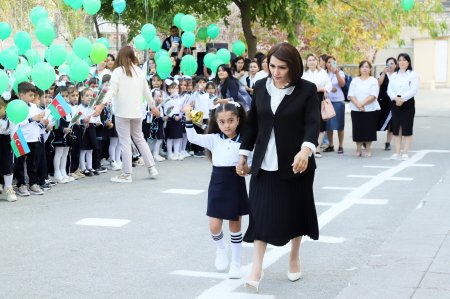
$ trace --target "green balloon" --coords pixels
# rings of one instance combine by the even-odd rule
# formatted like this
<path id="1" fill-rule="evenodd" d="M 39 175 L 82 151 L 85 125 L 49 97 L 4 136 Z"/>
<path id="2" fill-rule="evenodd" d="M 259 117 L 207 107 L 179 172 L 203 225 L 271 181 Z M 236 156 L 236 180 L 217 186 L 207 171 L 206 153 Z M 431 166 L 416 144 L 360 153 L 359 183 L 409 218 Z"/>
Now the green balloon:
<path id="1" fill-rule="evenodd" d="M 90 69 L 89 70 L 89 65 L 87 62 L 80 59 L 76 59 L 70 66 L 70 71 L 69 75 L 71 79 L 77 82 L 80 82 L 84 80 L 88 77 Z"/>
<path id="2" fill-rule="evenodd" d="M 19 58 L 18 59 L 18 54 L 14 49 L 10 48 L 8 48 L 1 53 L 0 58 L 0 64 L 2 64 L 3 65 L 5 69 L 14 70 L 15 70 L 18 64 Z"/>
<path id="3" fill-rule="evenodd" d="M 12 29 L 10 25 L 8 23 L 4 22 L 0 22 L 0 40 L 4 40 L 8 38 L 10 35 L 12 31 Z"/>
<path id="4" fill-rule="evenodd" d="M 207 28 L 205 27 L 203 27 L 199 29 L 197 33 L 198 38 L 203 41 L 206 41 L 208 37 Z"/>
<path id="5" fill-rule="evenodd" d="M 155 61 L 159 61 L 157 60 L 162 56 L 169 56 L 168 51 L 164 49 L 163 49 L 159 50 L 159 51 L 155 53 L 155 58 L 154 56 Z"/>
<path id="6" fill-rule="evenodd" d="M 414 0 L 402 0 L 401 3 L 404 10 L 408 12 L 410 10 L 414 7 Z"/>
<path id="7" fill-rule="evenodd" d="M 172 61 L 170 57 L 168 56 L 162 56 L 157 60 L 156 64 L 157 64 L 156 68 L 157 74 L 162 78 L 160 79 L 164 79 L 168 77 L 172 71 Z"/>
<path id="8" fill-rule="evenodd" d="M 100 10 L 101 6 L 101 1 L 99 0 L 84 0 L 83 5 L 83 7 L 87 14 L 91 15 L 95 15 Z"/>
<path id="9" fill-rule="evenodd" d="M 93 65 L 92 61 L 90 57 L 88 57 L 81 60 L 85 61 L 89 66 L 91 66 Z"/>
<path id="10" fill-rule="evenodd" d="M 236 54 L 238 56 L 240 56 L 245 53 L 246 47 L 244 43 L 240 40 L 236 40 L 232 45 L 232 52 Z"/>
<path id="11" fill-rule="evenodd" d="M 211 66 L 212 62 L 216 59 L 216 55 L 213 53 L 209 53 L 205 55 L 203 60 L 205 65 L 209 68 L 211 68 Z"/>
<path id="12" fill-rule="evenodd" d="M 31 48 L 32 39 L 30 34 L 28 32 L 22 31 L 20 31 L 16 33 L 14 37 L 14 41 L 15 45 L 25 53 L 26 51 L 27 50 Z"/>
<path id="13" fill-rule="evenodd" d="M 158 52 L 161 48 L 161 41 L 159 37 L 157 36 L 156 35 L 148 45 L 149 48 L 156 52 Z"/>
<path id="14" fill-rule="evenodd" d="M 157 31 L 154 25 L 150 24 L 146 24 L 142 27 L 141 32 L 141 34 L 144 38 L 146 42 L 146 43 L 150 43 L 156 35 Z"/>
<path id="15" fill-rule="evenodd" d="M 55 82 L 56 74 L 54 69 L 49 63 L 45 62 L 40 62 L 34 66 L 31 73 L 31 77 L 36 86 L 42 90 L 46 90 Z"/>
<path id="16" fill-rule="evenodd" d="M 208 36 L 212 39 L 215 39 L 219 34 L 219 27 L 215 24 L 210 24 L 207 28 L 207 32 Z"/>
<path id="17" fill-rule="evenodd" d="M 65 64 L 62 64 L 62 65 L 58 67 L 59 76 L 60 75 L 64 74 L 68 75 L 70 73 L 70 69 L 69 65 Z"/>
<path id="18" fill-rule="evenodd" d="M 111 48 L 110 47 L 110 45 L 108 39 L 107 39 L 103 37 L 98 39 L 97 38 L 97 43 L 101 43 L 104 44 L 107 49 Z"/>
<path id="19" fill-rule="evenodd" d="M 185 31 L 187 32 L 184 32 L 181 39 L 182 39 L 182 42 L 185 47 L 189 48 L 195 44 L 195 35 L 194 33 L 190 31 Z"/>
<path id="20" fill-rule="evenodd" d="M 32 68 L 27 64 L 19 64 L 16 69 L 14 73 L 22 73 L 29 77 L 31 76 L 31 72 Z"/>
<path id="21" fill-rule="evenodd" d="M 13 85 L 13 89 L 18 95 L 18 85 L 23 82 L 28 82 L 29 80 L 29 76 L 26 72 L 16 69 L 16 70 L 12 75 L 12 76 L 15 80 Z"/>
<path id="22" fill-rule="evenodd" d="M 9 102 L 6 108 L 6 114 L 9 120 L 10 121 L 15 124 L 18 124 L 25 120 L 28 117 L 29 111 L 28 105 L 23 101 L 21 100 L 14 100 L 10 102 Z"/>
<path id="23" fill-rule="evenodd" d="M 91 59 L 94 64 L 97 64 L 105 60 L 107 56 L 108 52 L 108 50 L 105 46 L 104 44 L 97 42 L 92 46 L 92 50 L 90 56 Z"/>
<path id="24" fill-rule="evenodd" d="M 227 49 L 221 48 L 223 49 L 218 50 L 216 54 L 216 57 L 221 60 L 224 64 L 228 64 L 231 58 L 231 54 Z"/>
<path id="25" fill-rule="evenodd" d="M 216 58 L 211 64 L 211 68 L 210 66 L 211 71 L 215 74 L 217 73 L 217 70 L 220 65 L 224 64 L 222 60 Z"/>
<path id="26" fill-rule="evenodd" d="M 84 58 L 89 57 L 90 54 L 92 49 L 92 45 L 90 41 L 86 38 L 84 37 L 80 37 L 76 39 L 73 44 L 73 50 L 78 57 L 83 59 Z"/>
<path id="27" fill-rule="evenodd" d="M 181 28 L 184 31 L 195 31 L 197 24 L 195 17 L 191 15 L 186 15 L 182 17 L 180 22 Z"/>
<path id="28" fill-rule="evenodd" d="M 46 46 L 50 46 L 55 38 L 56 38 L 56 31 L 52 23 L 47 19 L 41 19 L 37 26 L 36 27 L 34 32 L 37 38 L 40 42 Z"/>
<path id="29" fill-rule="evenodd" d="M 83 0 L 70 0 L 68 5 L 72 7 L 75 10 L 77 10 L 82 7 L 83 3 Z M 67 0 L 65 0 L 66 3 Z"/>
<path id="30" fill-rule="evenodd" d="M 181 62 L 180 67 L 181 65 L 181 71 L 186 75 L 191 76 L 197 72 L 198 66 L 196 59 L 191 55 L 186 55 L 182 58 Z"/>
<path id="31" fill-rule="evenodd" d="M 147 48 L 147 44 L 145 38 L 140 34 L 134 38 L 134 46 L 138 49 L 142 51 L 146 50 Z"/>
<path id="32" fill-rule="evenodd" d="M 42 59 L 40 56 L 38 51 L 34 49 L 30 49 L 25 52 L 25 56 L 26 56 L 31 67 L 32 67 L 36 64 L 42 61 Z"/>
<path id="33" fill-rule="evenodd" d="M 183 13 L 178 13 L 174 16 L 173 23 L 174 24 L 179 28 L 181 28 L 181 19 L 186 15 Z"/>
<path id="34" fill-rule="evenodd" d="M 69 66 L 75 61 L 79 59 L 81 59 L 74 53 L 76 52 L 71 52 L 68 56 L 66 60 L 67 65 L 69 65 Z"/>
<path id="35" fill-rule="evenodd" d="M 1 69 L 0 70 L 0 94 L 2 94 L 8 89 L 9 85 L 9 79 L 7 74 Z"/>
<path id="36" fill-rule="evenodd" d="M 58 44 L 54 44 L 47 49 L 45 53 L 45 57 L 48 62 L 53 66 L 59 66 L 64 63 L 67 57 L 67 52 L 64 46 Z"/>
<path id="37" fill-rule="evenodd" d="M 34 26 L 37 26 L 40 20 L 43 19 L 47 19 L 48 17 L 48 13 L 46 9 L 44 7 L 40 6 L 36 6 L 31 10 L 30 15 L 30 19 Z"/>

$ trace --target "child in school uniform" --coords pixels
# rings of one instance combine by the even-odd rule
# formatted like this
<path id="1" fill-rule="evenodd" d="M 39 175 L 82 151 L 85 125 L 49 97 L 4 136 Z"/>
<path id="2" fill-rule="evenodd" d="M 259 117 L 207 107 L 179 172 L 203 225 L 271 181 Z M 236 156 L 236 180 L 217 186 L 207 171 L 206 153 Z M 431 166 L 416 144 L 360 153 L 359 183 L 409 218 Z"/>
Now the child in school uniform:
<path id="1" fill-rule="evenodd" d="M 195 88 L 196 90 L 191 97 L 194 104 L 194 110 L 203 112 L 203 123 L 199 125 L 203 126 L 201 127 L 196 124 L 195 129 L 197 133 L 203 134 L 207 126 L 209 118 L 210 109 L 212 108 L 212 104 L 210 100 L 209 95 L 205 90 L 206 84 L 206 79 L 202 76 L 198 76 L 196 79 L 196 84 Z M 198 158 L 202 158 L 206 157 L 206 155 L 203 148 L 197 145 L 192 147 L 194 152 L 194 157 Z"/>
<path id="2" fill-rule="evenodd" d="M 0 188 L 3 198 L 10 202 L 16 201 L 17 197 L 15 192 L 12 186 L 14 165 L 13 164 L 13 151 L 11 147 L 11 124 L 7 118 L 6 113 L 6 103 L 3 98 L 0 97 L 0 158 L 0 175 L 3 179 L 4 186 L 2 186 L 0 182 Z"/>
<path id="3" fill-rule="evenodd" d="M 174 82 L 168 86 L 169 97 L 165 102 L 164 107 L 164 111 L 165 119 L 167 119 L 166 127 L 165 131 L 167 140 L 167 160 L 183 160 L 185 157 L 181 156 L 179 151 L 183 133 L 183 129 L 181 121 L 182 119 L 180 115 L 181 109 L 179 99 L 178 84 Z"/>
<path id="4" fill-rule="evenodd" d="M 217 247 L 215 266 L 218 271 L 225 271 L 228 267 L 228 260 L 227 247 L 224 242 L 222 228 L 223 220 L 229 220 L 229 226 L 231 238 L 231 262 L 229 270 L 229 278 L 236 279 L 241 278 L 241 272 L 240 268 L 242 243 L 241 222 L 241 217 L 248 214 L 248 198 L 245 179 L 236 173 L 236 166 L 239 160 L 240 130 L 245 120 L 246 115 L 244 109 L 237 103 L 218 104 L 212 112 L 207 134 L 201 135 L 195 131 L 190 115 L 191 106 L 187 105 L 182 108 L 186 116 L 186 129 L 189 141 L 208 149 L 213 166 L 208 192 L 208 199 L 207 214 L 210 218 L 209 223 L 212 237 Z M 250 172 L 247 167 L 245 173 Z"/>
<path id="5" fill-rule="evenodd" d="M 159 154 L 162 146 L 165 139 L 164 128 L 164 120 L 163 97 L 163 91 L 159 89 L 152 89 L 152 95 L 155 102 L 156 107 L 160 110 L 160 116 L 158 117 L 153 116 L 151 126 L 151 134 L 150 138 L 155 140 L 153 146 L 152 150 L 153 156 L 155 161 L 161 162 L 167 160 Z"/>
<path id="6" fill-rule="evenodd" d="M 78 108 L 78 111 L 82 113 L 81 118 L 81 126 L 82 134 L 80 152 L 80 168 L 84 175 L 88 177 L 95 175 L 99 175 L 99 173 L 93 169 L 93 150 L 98 148 L 97 145 L 96 126 L 101 124 L 100 121 L 100 116 L 92 116 L 93 112 L 93 108 L 89 107 L 89 103 L 90 103 L 93 97 L 93 89 L 87 88 L 81 91 L 81 104 Z"/>
<path id="7" fill-rule="evenodd" d="M 67 172 L 75 179 L 80 179 L 85 177 L 80 168 L 79 168 L 81 140 L 82 136 L 82 131 L 80 127 L 80 120 L 72 126 L 71 138 L 71 145 L 69 153 L 70 158 L 70 162 L 68 164 L 68 168 Z M 69 105 L 71 108 L 71 118 L 75 117 L 78 113 L 78 109 L 80 102 L 80 95 L 78 89 L 74 86 L 68 86 L 69 100 Z"/>

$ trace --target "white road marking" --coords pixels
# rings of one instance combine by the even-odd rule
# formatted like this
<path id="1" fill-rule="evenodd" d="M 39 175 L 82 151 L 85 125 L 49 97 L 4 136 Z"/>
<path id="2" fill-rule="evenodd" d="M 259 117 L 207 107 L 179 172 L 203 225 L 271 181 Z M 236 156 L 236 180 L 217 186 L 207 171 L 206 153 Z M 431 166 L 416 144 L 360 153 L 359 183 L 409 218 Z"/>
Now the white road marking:
<path id="1" fill-rule="evenodd" d="M 377 168 L 386 169 L 390 169 L 394 167 L 395 166 L 390 166 L 374 165 L 363 165 L 363 167 L 368 168 Z"/>
<path id="2" fill-rule="evenodd" d="M 169 189 L 161 192 L 164 193 L 177 194 L 188 195 L 197 195 L 204 192 L 204 190 L 186 189 Z"/>
<path id="3" fill-rule="evenodd" d="M 318 206 L 331 206 L 335 204 L 336 203 L 324 202 L 315 202 L 315 205 Z"/>
<path id="4" fill-rule="evenodd" d="M 413 179 L 414 178 L 406 177 L 392 177 L 386 180 L 395 181 L 412 181 Z M 352 178 L 373 178 L 376 176 L 366 175 L 347 175 L 347 177 Z"/>
<path id="5" fill-rule="evenodd" d="M 388 204 L 389 201 L 385 199 L 359 199 L 355 201 L 356 204 L 363 205 L 384 205 Z"/>
<path id="6" fill-rule="evenodd" d="M 347 187 L 331 186 L 324 186 L 326 187 L 322 187 L 322 189 L 327 190 L 354 190 L 357 188 L 353 187 Z"/>
<path id="7" fill-rule="evenodd" d="M 381 185 L 388 178 L 392 177 L 396 174 L 411 166 L 415 163 L 423 158 L 427 153 L 450 153 L 450 151 L 422 150 L 415 154 L 408 160 L 391 167 L 384 166 L 383 168 L 389 168 L 382 172 L 346 195 L 343 200 L 330 207 L 330 208 L 318 216 L 319 226 L 320 229 L 358 202 L 362 198 L 369 193 L 375 188 Z M 244 284 L 245 280 L 244 278 L 237 280 L 225 280 L 206 290 L 199 296 L 196 298 L 204 299 L 217 298 L 221 296 L 228 298 L 234 298 L 235 293 L 233 291 L 240 287 Z M 276 262 L 282 257 L 290 251 L 290 245 L 289 243 L 284 246 L 276 248 L 266 252 L 263 265 L 263 269 L 265 269 Z M 249 273 L 251 269 L 251 263 L 241 267 L 242 273 Z M 368 165 L 363 167 L 369 167 L 380 168 L 379 166 L 372 166 Z"/>
<path id="8" fill-rule="evenodd" d="M 420 167 L 433 167 L 436 165 L 432 164 L 413 164 L 409 166 Z"/>
<path id="9" fill-rule="evenodd" d="M 112 227 L 121 227 L 131 222 L 131 220 L 123 219 L 118 219 L 98 218 L 85 218 L 76 222 L 75 224 L 80 225 L 91 226 Z"/>
<path id="10" fill-rule="evenodd" d="M 190 271 L 192 270 L 177 270 L 172 272 L 169 274 L 176 275 L 186 276 L 195 277 L 212 278 L 215 279 L 228 279 L 228 273 L 214 272 Z"/>

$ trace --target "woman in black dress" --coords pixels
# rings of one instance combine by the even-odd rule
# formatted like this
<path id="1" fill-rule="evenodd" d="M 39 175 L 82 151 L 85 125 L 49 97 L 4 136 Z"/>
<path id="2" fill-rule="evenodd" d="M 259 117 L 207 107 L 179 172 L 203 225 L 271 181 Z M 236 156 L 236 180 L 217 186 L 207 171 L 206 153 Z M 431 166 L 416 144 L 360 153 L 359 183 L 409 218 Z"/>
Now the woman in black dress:
<path id="1" fill-rule="evenodd" d="M 243 175 L 247 166 L 247 154 L 254 149 L 249 196 L 250 220 L 248 229 L 244 237 L 245 242 L 254 242 L 253 267 L 245 286 L 258 290 L 262 274 L 262 264 L 267 243 L 281 247 L 291 241 L 291 248 L 288 271 L 288 280 L 295 281 L 301 277 L 299 252 L 302 236 L 307 235 L 312 239 L 317 240 L 319 235 L 317 217 L 314 203 L 313 184 L 316 165 L 313 154 L 316 149 L 320 124 L 320 111 L 316 85 L 301 78 L 303 71 L 302 59 L 297 49 L 288 43 L 281 43 L 271 48 L 267 58 L 269 62 L 269 77 L 256 82 L 251 107 L 242 137 L 241 157 L 236 169 L 238 174 Z"/>
<path id="2" fill-rule="evenodd" d="M 386 60 L 386 66 L 384 70 L 380 74 L 378 81 L 380 87 L 378 99 L 379 104 L 381 108 L 379 115 L 377 126 L 377 131 L 387 131 L 387 137 L 385 145 L 385 150 L 387 151 L 391 150 L 391 142 L 393 135 L 390 127 L 391 123 L 392 114 L 391 109 L 391 100 L 387 94 L 387 90 L 389 83 L 390 78 L 395 71 L 397 67 L 397 60 L 393 57 L 391 57 Z"/>

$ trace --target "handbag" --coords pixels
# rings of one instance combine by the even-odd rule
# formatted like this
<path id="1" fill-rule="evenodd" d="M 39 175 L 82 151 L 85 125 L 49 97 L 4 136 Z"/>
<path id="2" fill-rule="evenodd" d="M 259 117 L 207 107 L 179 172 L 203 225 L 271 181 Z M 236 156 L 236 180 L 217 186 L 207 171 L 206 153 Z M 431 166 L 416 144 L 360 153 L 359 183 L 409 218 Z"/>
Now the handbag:
<path id="1" fill-rule="evenodd" d="M 321 103 L 321 115 L 323 120 L 326 121 L 330 120 L 331 119 L 336 116 L 336 113 L 332 104 L 329 98 L 327 92 L 326 94 L 325 92 L 323 101 Z"/>

